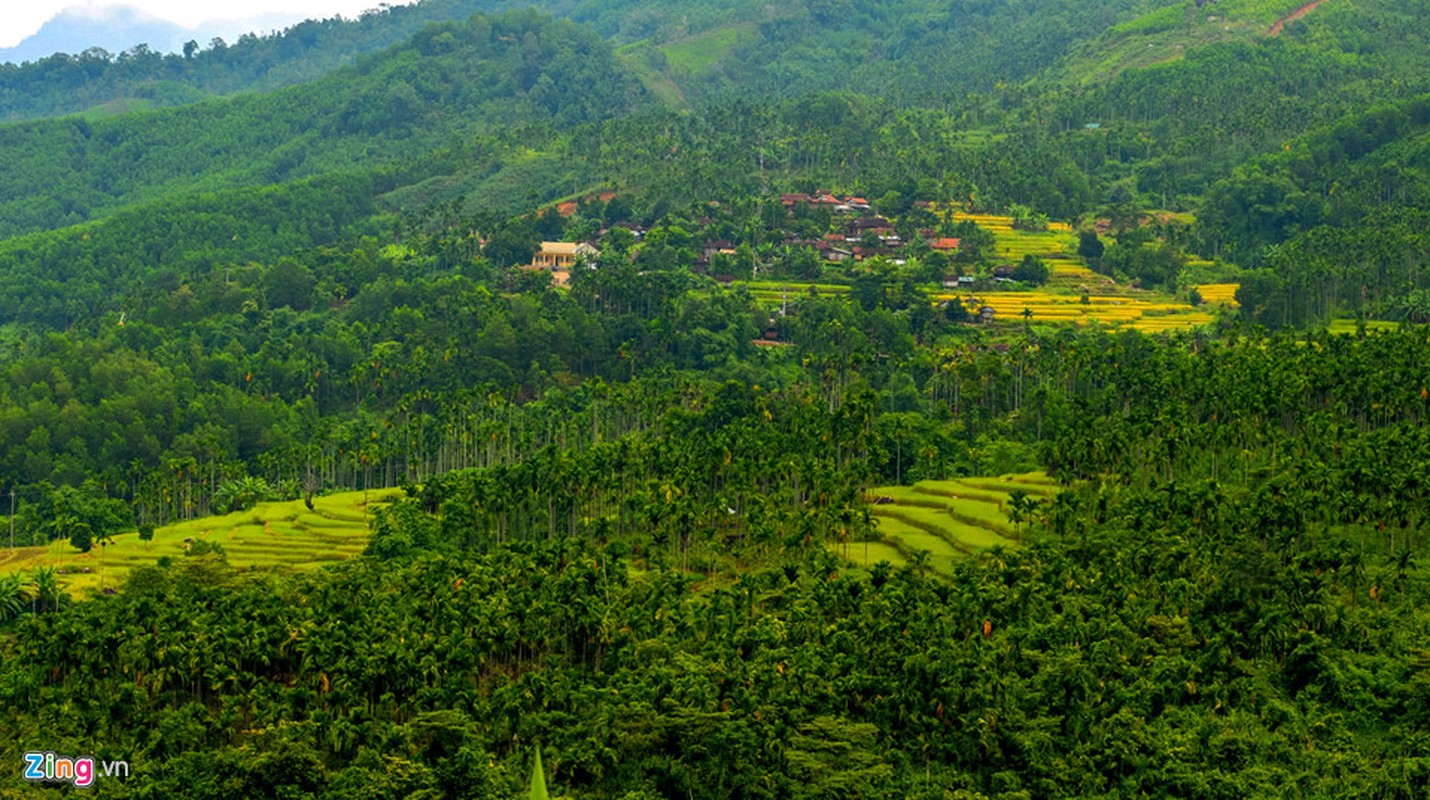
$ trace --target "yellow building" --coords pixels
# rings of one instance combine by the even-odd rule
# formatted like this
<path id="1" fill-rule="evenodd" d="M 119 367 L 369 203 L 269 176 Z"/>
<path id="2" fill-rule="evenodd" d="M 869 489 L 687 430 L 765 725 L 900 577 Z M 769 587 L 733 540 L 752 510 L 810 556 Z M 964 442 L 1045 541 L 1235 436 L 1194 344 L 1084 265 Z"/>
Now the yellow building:
<path id="1" fill-rule="evenodd" d="M 588 243 L 542 242 L 540 249 L 533 258 L 530 268 L 551 272 L 554 284 L 565 286 L 569 281 L 570 272 L 579 258 L 590 260 L 594 259 L 599 255 L 599 251 Z"/>
<path id="2" fill-rule="evenodd" d="M 582 243 L 552 242 L 542 242 L 540 249 L 535 256 L 532 263 L 533 267 L 549 270 L 568 270 L 575 265 L 576 258 L 581 255 L 589 256 L 595 253 L 595 249 L 588 244 Z"/>

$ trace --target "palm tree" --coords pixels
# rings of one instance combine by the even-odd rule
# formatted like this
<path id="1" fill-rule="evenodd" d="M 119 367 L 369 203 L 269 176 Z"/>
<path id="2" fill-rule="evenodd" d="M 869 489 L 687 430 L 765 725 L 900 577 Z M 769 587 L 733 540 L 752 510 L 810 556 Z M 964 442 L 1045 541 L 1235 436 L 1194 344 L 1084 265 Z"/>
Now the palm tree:
<path id="1" fill-rule="evenodd" d="M 68 595 L 63 592 L 59 584 L 55 567 L 37 567 L 32 571 L 31 578 L 34 589 L 32 596 L 32 613 L 40 613 L 58 610 L 68 603 Z"/>
<path id="2" fill-rule="evenodd" d="M 8 621 L 21 613 L 26 597 L 24 578 L 18 573 L 11 573 L 0 577 L 0 622 Z"/>
<path id="3" fill-rule="evenodd" d="M 1041 502 L 1029 496 L 1027 492 L 1021 489 L 1015 489 L 1010 493 L 1008 503 L 1008 519 L 1014 524 L 1015 536 L 1020 539 L 1019 526 L 1032 518 L 1033 514 Z"/>
<path id="4" fill-rule="evenodd" d="M 909 561 L 920 577 L 924 577 L 929 560 L 931 554 L 929 550 L 925 549 L 917 549 L 909 556 Z"/>

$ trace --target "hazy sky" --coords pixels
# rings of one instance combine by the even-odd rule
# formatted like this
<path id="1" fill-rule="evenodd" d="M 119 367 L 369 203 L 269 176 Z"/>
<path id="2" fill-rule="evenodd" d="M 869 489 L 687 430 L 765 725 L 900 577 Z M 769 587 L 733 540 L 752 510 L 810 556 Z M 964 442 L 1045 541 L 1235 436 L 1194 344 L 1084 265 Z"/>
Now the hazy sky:
<path id="1" fill-rule="evenodd" d="M 97 9 L 113 5 L 132 6 L 154 16 L 191 28 L 209 20 L 243 20 L 280 14 L 294 19 L 330 17 L 337 14 L 352 18 L 365 10 L 378 7 L 383 0 L 0 0 L 0 47 L 10 47 L 34 33 L 48 20 L 67 8 Z M 390 5 L 402 5 L 406 0 L 387 0 Z"/>

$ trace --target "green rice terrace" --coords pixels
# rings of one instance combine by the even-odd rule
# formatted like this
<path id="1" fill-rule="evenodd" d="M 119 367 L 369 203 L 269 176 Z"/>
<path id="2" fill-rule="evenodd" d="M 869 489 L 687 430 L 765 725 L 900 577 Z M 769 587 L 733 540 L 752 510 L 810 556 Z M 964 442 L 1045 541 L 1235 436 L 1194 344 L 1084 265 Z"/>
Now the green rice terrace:
<path id="1" fill-rule="evenodd" d="M 743 281 L 736 284 L 745 286 L 749 290 L 750 294 L 761 306 L 772 310 L 780 307 L 785 302 L 793 303 L 812 292 L 820 297 L 827 297 L 850 294 L 851 286 L 839 284 L 792 281 Z"/>
<path id="2" fill-rule="evenodd" d="M 936 574 L 950 575 L 955 562 L 988 549 L 1017 546 L 1027 522 L 1035 516 L 1037 506 L 1051 499 L 1059 490 L 1055 482 L 1042 472 L 994 478 L 980 477 L 922 481 L 908 487 L 894 486 L 873 488 L 869 494 L 880 540 L 836 545 L 835 552 L 854 564 L 866 568 L 885 560 L 896 567 L 919 563 Z M 1016 527 L 1012 519 L 1021 519 Z"/>
<path id="3" fill-rule="evenodd" d="M 261 503 L 249 510 L 191 520 L 156 529 L 152 540 L 144 543 L 135 532 L 116 536 L 112 543 L 80 554 L 63 538 L 47 546 L 19 548 L 0 557 L 0 574 L 49 567 L 56 569 L 63 588 L 75 597 L 120 586 L 132 568 L 154 564 L 161 557 L 182 557 L 194 542 L 203 541 L 221 545 L 231 565 L 240 569 L 313 568 L 361 554 L 369 541 L 368 515 L 374 507 L 401 495 L 400 489 L 335 494 L 314 499 L 314 509 L 310 512 L 301 500 Z"/>

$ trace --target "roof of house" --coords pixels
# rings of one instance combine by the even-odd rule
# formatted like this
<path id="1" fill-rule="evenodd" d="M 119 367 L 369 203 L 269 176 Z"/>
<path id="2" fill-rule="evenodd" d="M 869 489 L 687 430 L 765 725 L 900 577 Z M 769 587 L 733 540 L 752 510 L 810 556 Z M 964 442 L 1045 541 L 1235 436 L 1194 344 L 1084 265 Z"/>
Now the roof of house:
<path id="1" fill-rule="evenodd" d="M 573 256 L 578 255 L 597 253 L 596 248 L 584 242 L 571 243 L 567 242 L 545 242 L 541 242 L 541 254 L 554 256 L 565 255 Z"/>
<path id="2" fill-rule="evenodd" d="M 961 241 L 959 238 L 950 238 L 946 237 L 932 240 L 928 243 L 932 249 L 939 250 L 956 250 L 959 248 Z"/>
<path id="3" fill-rule="evenodd" d="M 850 222 L 850 227 L 856 229 L 867 229 L 892 228 L 892 223 L 888 220 L 884 218 L 875 216 L 857 219 Z"/>

